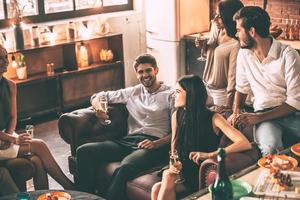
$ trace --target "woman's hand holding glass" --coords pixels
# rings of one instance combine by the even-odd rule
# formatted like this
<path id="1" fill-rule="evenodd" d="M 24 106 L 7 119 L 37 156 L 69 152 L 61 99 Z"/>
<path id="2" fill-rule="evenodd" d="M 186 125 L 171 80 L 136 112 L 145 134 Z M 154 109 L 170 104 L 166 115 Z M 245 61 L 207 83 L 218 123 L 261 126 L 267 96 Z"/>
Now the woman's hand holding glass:
<path id="1" fill-rule="evenodd" d="M 180 160 L 179 161 L 179 156 L 177 151 L 175 150 L 169 152 L 170 156 L 170 165 L 169 169 L 174 173 L 179 175 L 179 178 L 175 180 L 175 183 L 178 184 L 184 182 L 184 180 L 181 176 L 182 164 Z"/>
<path id="2" fill-rule="evenodd" d="M 31 148 L 31 141 L 34 136 L 34 126 L 32 125 L 26 125 L 25 131 L 26 130 L 27 137 L 31 138 L 30 139 L 28 143 L 28 152 L 24 155 L 32 155 Z"/>
<path id="3" fill-rule="evenodd" d="M 207 38 L 204 37 L 202 33 L 198 33 L 200 34 L 195 38 L 195 46 L 198 48 L 200 48 L 200 57 L 197 58 L 198 61 L 206 61 L 205 52 L 206 48 Z"/>
<path id="4" fill-rule="evenodd" d="M 22 133 L 17 136 L 15 144 L 20 145 L 25 144 L 29 144 L 29 142 L 33 139 L 26 133 Z"/>

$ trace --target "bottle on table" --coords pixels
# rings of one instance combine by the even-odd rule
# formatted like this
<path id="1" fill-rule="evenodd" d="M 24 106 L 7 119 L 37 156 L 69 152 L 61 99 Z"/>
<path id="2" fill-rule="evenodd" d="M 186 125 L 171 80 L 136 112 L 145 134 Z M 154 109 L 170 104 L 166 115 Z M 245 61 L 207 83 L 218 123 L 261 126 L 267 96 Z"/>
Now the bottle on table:
<path id="1" fill-rule="evenodd" d="M 211 187 L 211 190 L 212 200 L 232 200 L 233 198 L 233 191 L 231 182 L 226 171 L 225 164 L 225 158 L 226 154 L 224 149 L 222 148 L 221 147 L 218 151 L 218 155 L 217 158 L 218 162 L 217 175 L 215 181 Z"/>

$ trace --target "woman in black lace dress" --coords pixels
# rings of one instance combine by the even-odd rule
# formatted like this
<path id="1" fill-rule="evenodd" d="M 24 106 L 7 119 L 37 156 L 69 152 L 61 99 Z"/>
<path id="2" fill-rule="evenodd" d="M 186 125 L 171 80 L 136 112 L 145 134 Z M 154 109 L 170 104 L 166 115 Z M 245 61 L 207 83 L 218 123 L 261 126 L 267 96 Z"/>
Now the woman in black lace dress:
<path id="1" fill-rule="evenodd" d="M 176 191 L 179 191 L 182 186 L 188 187 L 194 191 L 198 189 L 198 174 L 199 164 L 205 159 L 216 156 L 221 131 L 234 143 L 225 148 L 226 153 L 236 152 L 246 150 L 251 148 L 251 145 L 244 135 L 229 124 L 220 114 L 212 112 L 206 108 L 207 93 L 204 85 L 199 76 L 193 75 L 188 75 L 181 78 L 176 85 L 175 98 L 175 106 L 177 110 L 172 117 L 172 133 L 171 152 L 177 150 L 181 164 L 175 166 L 170 163 L 169 169 L 165 170 L 163 173 L 162 181 L 153 186 L 151 196 L 152 200 L 162 199 L 161 200 L 176 200 Z M 185 179 L 182 184 L 176 181 L 181 178 Z"/>

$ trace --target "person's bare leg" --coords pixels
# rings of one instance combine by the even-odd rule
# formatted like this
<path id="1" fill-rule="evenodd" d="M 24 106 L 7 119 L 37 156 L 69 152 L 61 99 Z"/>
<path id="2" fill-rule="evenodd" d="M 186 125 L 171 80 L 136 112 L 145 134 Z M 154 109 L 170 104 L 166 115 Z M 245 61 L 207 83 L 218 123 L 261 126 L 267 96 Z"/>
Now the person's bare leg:
<path id="1" fill-rule="evenodd" d="M 160 190 L 161 184 L 161 182 L 159 182 L 155 183 L 152 187 L 151 192 L 151 200 L 157 200 L 158 195 Z"/>
<path id="2" fill-rule="evenodd" d="M 30 159 L 34 164 L 36 169 L 35 174 L 33 178 L 34 186 L 35 190 L 47 190 L 49 189 L 49 185 L 47 173 L 45 170 L 45 169 L 41 160 L 38 156 L 31 156 Z"/>
<path id="3" fill-rule="evenodd" d="M 64 189 L 73 189 L 74 185 L 63 172 L 54 158 L 49 149 L 43 140 L 37 139 L 33 139 L 31 142 L 31 152 L 36 155 L 40 158 L 47 173 L 56 181 L 64 187 Z M 28 152 L 28 145 L 22 145 L 19 151 L 21 154 L 24 153 Z"/>
<path id="4" fill-rule="evenodd" d="M 165 170 L 163 173 L 163 178 L 161 184 L 160 190 L 158 196 L 157 200 L 176 200 L 176 186 L 175 181 L 178 177 L 178 175 L 173 173 L 169 172 L 169 170 Z"/>

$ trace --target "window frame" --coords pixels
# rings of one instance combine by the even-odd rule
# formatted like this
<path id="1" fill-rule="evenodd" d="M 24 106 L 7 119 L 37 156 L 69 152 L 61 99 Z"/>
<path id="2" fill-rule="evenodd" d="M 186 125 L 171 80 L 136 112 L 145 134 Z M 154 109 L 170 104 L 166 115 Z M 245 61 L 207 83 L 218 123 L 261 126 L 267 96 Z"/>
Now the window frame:
<path id="1" fill-rule="evenodd" d="M 72 18 L 88 16 L 89 15 L 93 15 L 97 14 L 114 12 L 123 11 L 133 10 L 133 0 L 128 0 L 128 3 L 123 5 L 108 6 L 99 8 L 91 8 L 85 9 L 75 10 L 75 0 L 73 0 L 73 9 L 72 11 L 68 11 L 53 13 L 45 14 L 44 3 L 44 1 L 38 1 L 38 15 L 30 16 L 23 17 L 24 22 L 27 23 L 38 23 L 51 21 L 68 19 Z M 12 20 L 8 18 L 7 8 L 6 4 L 6 0 L 3 0 L 4 12 L 5 19 L 1 20 L 0 21 L 0 29 L 5 28 L 11 26 L 11 22 Z"/>

